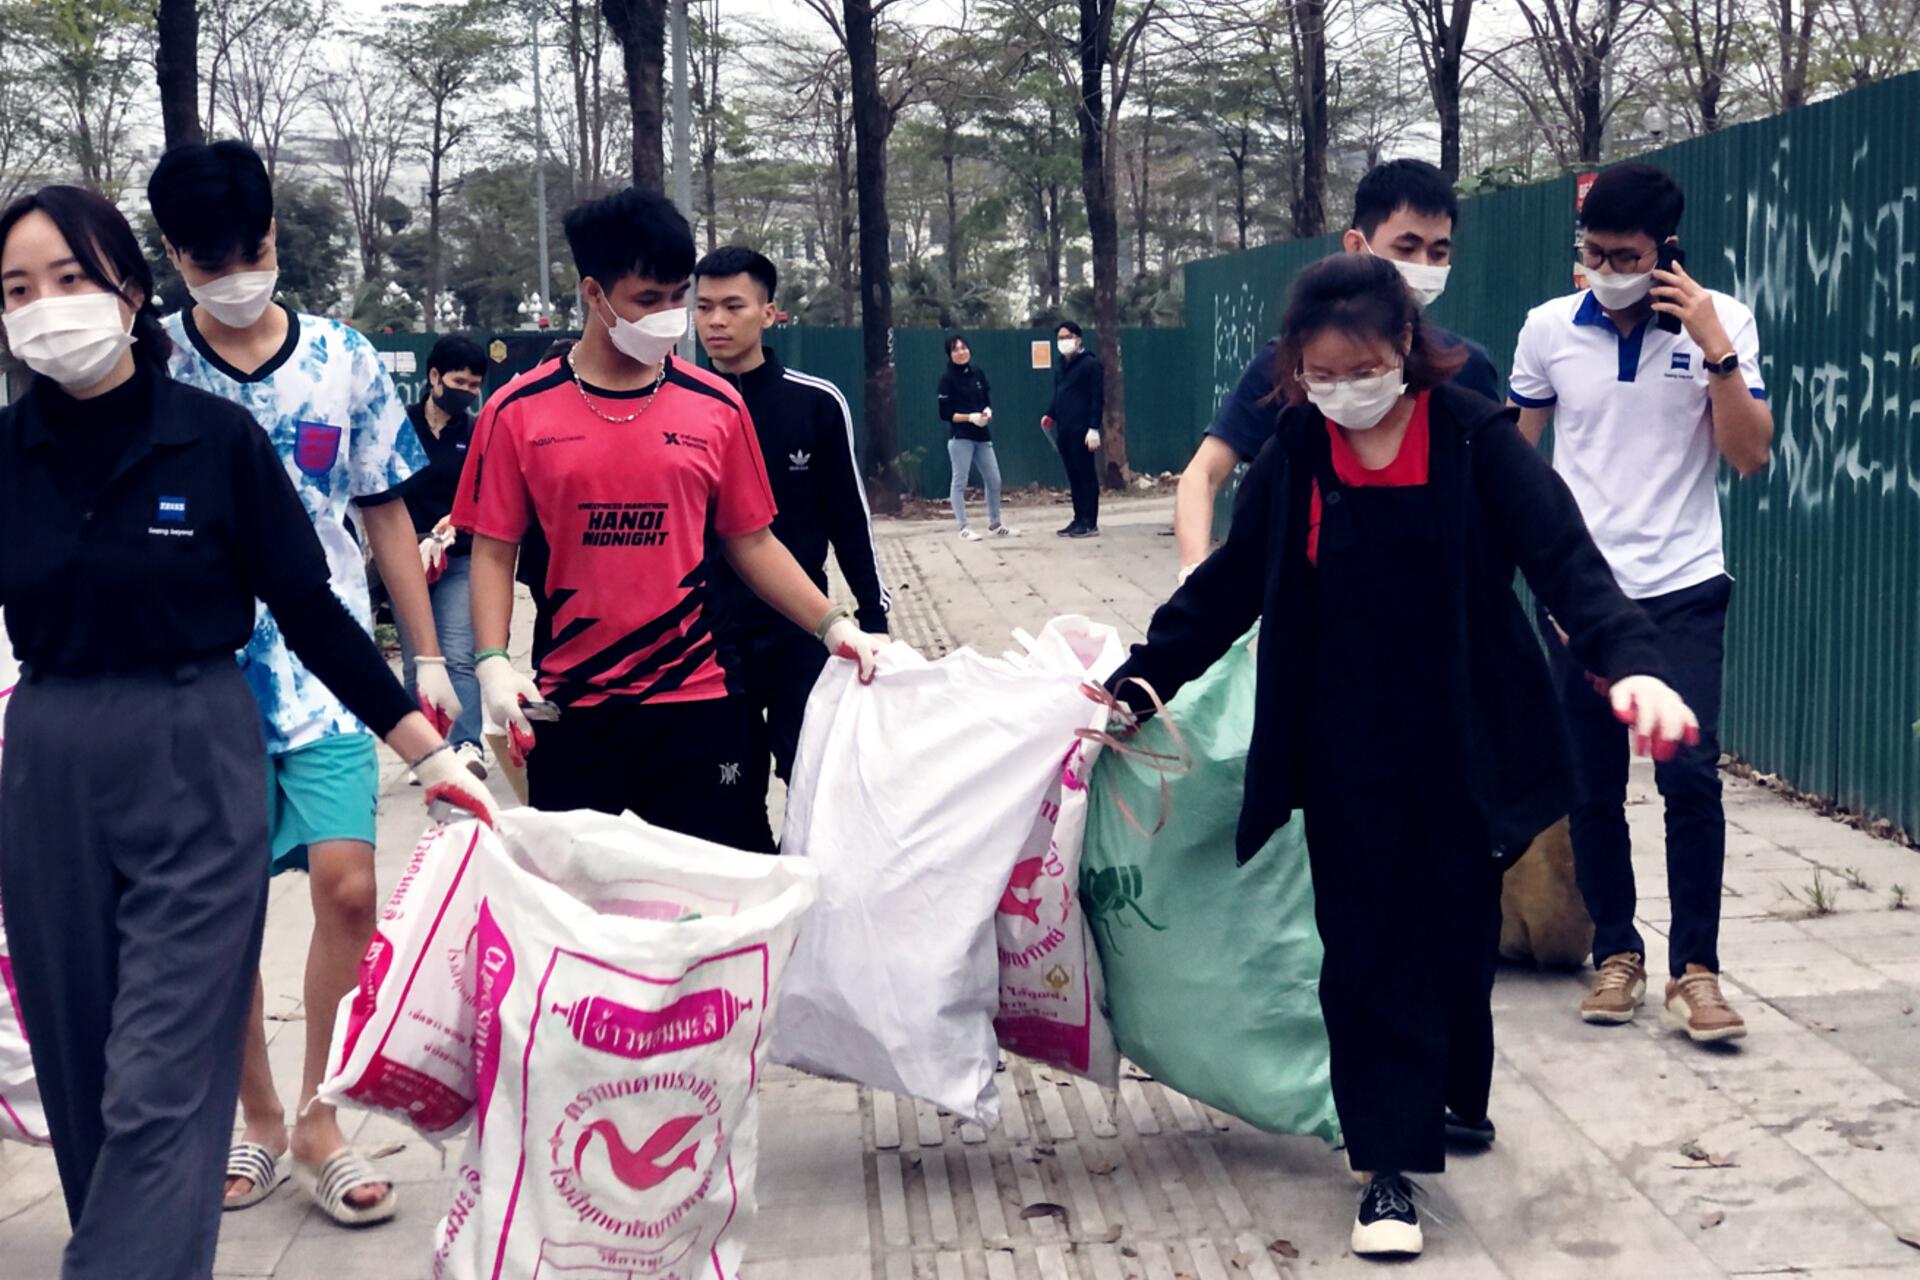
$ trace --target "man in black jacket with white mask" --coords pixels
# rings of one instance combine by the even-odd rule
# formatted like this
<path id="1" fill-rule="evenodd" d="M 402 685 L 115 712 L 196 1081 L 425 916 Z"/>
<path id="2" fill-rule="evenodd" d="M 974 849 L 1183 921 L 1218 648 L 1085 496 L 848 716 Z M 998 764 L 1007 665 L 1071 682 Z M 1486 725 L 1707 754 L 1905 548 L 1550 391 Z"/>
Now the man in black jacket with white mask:
<path id="1" fill-rule="evenodd" d="M 1053 397 L 1041 428 L 1051 429 L 1067 473 L 1073 504 L 1073 521 L 1058 532 L 1060 536 L 1074 538 L 1098 536 L 1099 481 L 1097 456 L 1102 444 L 1101 428 L 1104 418 L 1104 370 L 1096 357 L 1086 351 L 1081 327 L 1072 321 L 1063 321 L 1056 330 L 1056 343 L 1062 362 L 1055 368 Z"/>

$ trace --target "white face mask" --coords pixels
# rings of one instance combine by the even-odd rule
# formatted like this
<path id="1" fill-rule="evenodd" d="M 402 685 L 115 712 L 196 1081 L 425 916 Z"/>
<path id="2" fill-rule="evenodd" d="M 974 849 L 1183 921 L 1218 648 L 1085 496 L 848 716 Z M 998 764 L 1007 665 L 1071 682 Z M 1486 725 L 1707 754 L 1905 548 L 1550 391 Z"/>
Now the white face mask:
<path id="1" fill-rule="evenodd" d="M 1058 349 L 1063 356 L 1071 356 L 1077 353 L 1080 347 L 1079 341 L 1074 338 L 1062 338 L 1057 341 Z"/>
<path id="2" fill-rule="evenodd" d="M 666 358 L 685 335 L 687 327 L 687 312 L 683 306 L 650 313 L 635 321 L 630 321 L 613 312 L 609 299 L 606 303 L 610 339 L 617 350 L 642 365 L 656 365 Z"/>
<path id="3" fill-rule="evenodd" d="M 235 272 L 219 277 L 200 286 L 189 286 L 189 294 L 222 324 L 238 329 L 250 327 L 262 316 L 270 304 L 277 282 L 277 270 Z"/>
<path id="4" fill-rule="evenodd" d="M 1631 307 L 1647 296 L 1651 287 L 1652 273 L 1622 274 L 1605 274 L 1593 272 L 1586 277 L 1589 287 L 1599 304 L 1607 310 L 1620 311 Z"/>
<path id="5" fill-rule="evenodd" d="M 1419 306 L 1423 309 L 1433 304 L 1443 295 L 1450 276 L 1451 265 L 1433 265 L 1393 259 L 1386 259 L 1395 267 L 1409 288 Z M 1367 252 L 1375 256 L 1374 252 L 1368 243 Z"/>
<path id="6" fill-rule="evenodd" d="M 1388 415 L 1405 391 L 1404 369 L 1397 368 L 1372 377 L 1338 382 L 1317 391 L 1311 383 L 1306 386 L 1308 398 L 1331 422 L 1352 431 L 1371 430 Z"/>
<path id="7" fill-rule="evenodd" d="M 31 369 L 72 391 L 86 390 L 100 381 L 135 340 L 121 314 L 118 294 L 98 292 L 45 298 L 5 315 L 4 320 L 9 349 Z"/>

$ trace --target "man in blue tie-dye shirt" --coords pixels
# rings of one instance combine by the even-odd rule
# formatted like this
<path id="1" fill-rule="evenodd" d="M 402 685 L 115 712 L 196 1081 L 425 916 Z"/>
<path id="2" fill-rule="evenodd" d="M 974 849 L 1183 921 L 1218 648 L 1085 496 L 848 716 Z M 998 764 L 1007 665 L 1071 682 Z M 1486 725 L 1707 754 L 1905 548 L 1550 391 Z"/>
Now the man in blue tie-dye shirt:
<path id="1" fill-rule="evenodd" d="M 271 185 L 259 156 L 242 142 L 176 147 L 162 157 L 147 188 L 152 212 L 195 305 L 168 318 L 174 378 L 248 407 L 272 440 L 311 517 L 331 567 L 333 589 L 363 626 L 372 629 L 369 589 L 359 548 L 345 521 L 350 508 L 365 535 L 416 658 L 421 705 L 444 732 L 460 709 L 441 659 L 417 543 L 400 487 L 425 460 L 393 383 L 369 341 L 338 322 L 271 304 L 277 271 Z M 309 869 L 315 920 L 304 987 L 307 1044 L 298 1118 L 289 1134 L 267 1056 L 259 988 L 247 1046 L 241 1097 L 246 1129 L 229 1157 L 226 1207 L 257 1203 L 291 1171 L 329 1217 L 346 1226 L 390 1219 L 396 1206 L 393 1188 L 347 1145 L 331 1108 L 311 1101 L 325 1068 L 333 1009 L 354 984 L 377 910 L 374 858 L 379 769 L 372 736 L 289 651 L 271 614 L 262 607 L 240 663 L 256 697 L 270 757 L 269 792 L 274 870 Z"/>

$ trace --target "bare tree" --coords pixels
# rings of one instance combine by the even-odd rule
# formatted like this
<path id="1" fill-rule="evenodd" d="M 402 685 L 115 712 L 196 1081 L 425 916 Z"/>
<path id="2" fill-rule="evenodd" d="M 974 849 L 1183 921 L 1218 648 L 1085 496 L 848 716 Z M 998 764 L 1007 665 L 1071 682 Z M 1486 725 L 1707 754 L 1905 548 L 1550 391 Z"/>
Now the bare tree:
<path id="1" fill-rule="evenodd" d="M 420 132 L 414 101 L 414 87 L 402 78 L 391 76 L 355 49 L 344 72 L 326 78 L 315 94 L 332 127 L 329 162 L 340 182 L 355 231 L 362 271 L 368 281 L 384 277 L 386 246 L 392 232 L 390 211 L 394 173 L 402 158 L 418 147 Z"/>
<path id="2" fill-rule="evenodd" d="M 1662 0 L 1661 14 L 1668 45 L 1682 77 L 1701 133 L 1713 133 L 1722 123 L 1722 99 L 1730 80 L 1734 58 L 1739 48 L 1736 37 L 1743 19 L 1740 0 Z"/>
<path id="3" fill-rule="evenodd" d="M 430 325 L 435 321 L 442 287 L 441 212 L 448 159 L 473 133 L 475 121 L 464 109 L 476 91 L 510 81 L 514 74 L 503 35 L 493 24 L 494 6 L 486 0 L 469 0 L 460 6 L 407 4 L 397 8 L 376 45 L 417 94 L 416 102 L 424 117 L 421 141 L 427 163 L 428 239 L 428 291 L 423 309 Z"/>
<path id="4" fill-rule="evenodd" d="M 1609 71 L 1631 39 L 1657 11 L 1644 0 L 1515 0 L 1527 27 L 1527 36 L 1518 46 L 1541 71 L 1544 88 L 1515 70 L 1512 57 L 1491 56 L 1482 63 L 1522 98 L 1539 127 L 1548 134 L 1562 163 L 1593 163 L 1601 160 L 1607 128 L 1626 94 L 1611 87 Z"/>
<path id="5" fill-rule="evenodd" d="M 876 510 L 896 511 L 902 488 L 897 469 L 897 393 L 893 349 L 893 302 L 890 222 L 887 209 L 887 143 L 902 110 L 912 98 L 917 56 L 913 51 L 889 67 L 888 82 L 882 83 L 879 20 L 898 0 L 806 0 L 806 6 L 822 18 L 846 53 L 851 90 L 850 102 L 855 150 L 855 186 L 859 232 L 859 290 L 865 376 L 866 463 Z"/>
<path id="6" fill-rule="evenodd" d="M 632 183 L 638 190 L 665 193 L 664 126 L 664 72 L 667 0 L 600 0 L 601 13 L 622 50 L 632 127 Z"/>
<path id="7" fill-rule="evenodd" d="M 1118 489 L 1128 482 L 1124 380 L 1119 332 L 1118 125 L 1150 32 L 1157 24 L 1159 0 L 1133 0 L 1122 23 L 1120 0 L 1073 0 L 1074 29 L 1061 20 L 1062 0 L 1001 0 L 1001 9 L 1032 46 L 1046 50 L 1063 83 L 1076 87 L 1075 115 L 1081 142 L 1081 176 L 1093 253 L 1095 321 L 1106 392 L 1106 413 L 1103 434 L 1107 484 Z"/>
<path id="8" fill-rule="evenodd" d="M 1765 79 L 1772 105 L 1776 111 L 1789 111 L 1805 105 L 1809 95 L 1809 72 L 1817 19 L 1826 0 L 1767 0 L 1768 13 L 1778 59 Z"/>
<path id="9" fill-rule="evenodd" d="M 811 150 L 818 163 L 799 170 L 820 180 L 804 181 L 803 205 L 811 213 L 810 243 L 817 244 L 838 302 L 826 318 L 845 326 L 854 324 L 856 288 L 854 278 L 855 210 L 854 128 L 851 109 L 852 83 L 847 53 L 839 42 L 819 43 L 783 30 L 770 30 L 764 35 L 773 65 L 771 80 L 779 92 L 770 113 L 770 124 L 794 145 Z"/>
<path id="10" fill-rule="evenodd" d="M 148 55 L 152 12 L 129 0 L 19 0 L 0 8 L 0 27 L 9 43 L 30 55 L 49 123 L 72 170 L 84 185 L 117 197 L 132 157 L 129 142 L 130 113 L 142 78 L 140 70 Z"/>
<path id="11" fill-rule="evenodd" d="M 154 16 L 156 27 L 155 70 L 161 108 L 164 144 L 167 148 L 205 140 L 198 109 L 198 48 L 199 16 L 197 0 L 154 0 Z"/>
<path id="12" fill-rule="evenodd" d="M 283 152 L 295 126 L 315 104 L 320 78 L 315 59 L 329 32 L 324 16 L 307 0 L 268 0 L 252 5 L 222 1 L 209 10 L 214 60 L 208 84 L 230 126 L 260 152 L 270 178 L 277 177 Z M 207 117 L 210 125 L 217 117 L 211 108 Z"/>
<path id="13" fill-rule="evenodd" d="M 1848 87 L 1862 87 L 1914 69 L 1920 62 L 1920 0 L 1836 0 L 1827 7 L 1822 24 L 1836 73 Z"/>
<path id="14" fill-rule="evenodd" d="M 19 56 L 21 50 L 9 43 L 0 41 L 0 208 L 10 203 L 18 196 L 40 184 L 44 168 L 58 150 L 57 136 L 46 116 L 40 90 L 29 74 L 30 68 Z"/>
<path id="15" fill-rule="evenodd" d="M 1461 95 L 1466 66 L 1466 45 L 1475 0 L 1397 0 L 1419 54 L 1438 123 L 1440 139 L 1440 168 L 1450 180 L 1458 180 L 1461 170 Z"/>

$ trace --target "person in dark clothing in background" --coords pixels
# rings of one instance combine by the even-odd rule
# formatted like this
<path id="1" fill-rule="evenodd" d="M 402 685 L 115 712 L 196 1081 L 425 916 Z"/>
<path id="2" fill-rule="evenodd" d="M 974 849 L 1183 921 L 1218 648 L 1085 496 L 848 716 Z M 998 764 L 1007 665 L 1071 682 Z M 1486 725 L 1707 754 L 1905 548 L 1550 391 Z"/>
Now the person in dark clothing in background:
<path id="1" fill-rule="evenodd" d="M 977 466 L 983 480 L 989 512 L 989 535 L 1000 538 L 1016 536 L 1016 531 L 1003 524 L 1001 516 L 1001 476 L 991 436 L 991 389 L 984 371 L 972 363 L 970 347 L 964 335 L 952 334 L 945 342 L 949 361 L 938 385 L 937 402 L 939 418 L 949 426 L 948 450 L 952 473 L 950 499 L 962 540 L 979 541 L 981 536 L 969 528 L 966 512 L 966 488 L 971 471 Z"/>
<path id="2" fill-rule="evenodd" d="M 428 784 L 428 795 L 491 822 L 491 807 L 332 589 L 323 546 L 273 444 L 246 409 L 167 377 L 172 344 L 153 308 L 153 274 L 125 217 L 96 192 L 54 185 L 22 197 L 0 214 L 0 264 L 7 348 L 35 374 L 27 395 L 0 411 L 0 601 L 24 675 L 7 708 L 0 786 L 0 890 L 8 909 L 8 954 L 72 1230 L 60 1269 L 63 1280 L 194 1280 L 212 1276 L 228 1151 L 267 901 L 268 765 L 259 712 L 235 656 L 255 632 L 256 601 L 265 601 L 294 654 Z"/>
<path id="3" fill-rule="evenodd" d="M 463 764 L 483 781 L 488 774 L 481 742 L 482 711 L 479 687 L 475 675 L 469 580 L 471 537 L 452 530 L 451 512 L 472 436 L 478 399 L 486 371 L 486 356 L 476 342 L 462 334 L 440 336 L 428 356 L 426 395 L 406 411 L 428 463 L 408 480 L 402 493 L 419 539 L 436 628 L 448 673 L 462 708 L 448 736 Z M 403 675 L 409 687 L 415 682 L 412 645 L 402 633 Z"/>
<path id="4" fill-rule="evenodd" d="M 1056 330 L 1056 344 L 1062 360 L 1055 368 L 1053 397 L 1046 415 L 1041 419 L 1041 427 L 1052 431 L 1066 471 L 1073 502 L 1073 520 L 1057 535 L 1072 538 L 1098 536 L 1099 481 L 1097 455 L 1101 447 L 1105 404 L 1104 371 L 1097 358 L 1085 350 L 1082 329 L 1073 321 L 1063 321 Z"/>
<path id="5" fill-rule="evenodd" d="M 1399 271 L 1422 308 L 1432 305 L 1442 295 L 1451 269 L 1454 233 L 1460 213 L 1453 185 L 1437 167 L 1420 160 L 1402 159 L 1382 163 L 1367 174 L 1356 188 L 1353 218 L 1341 244 L 1347 253 L 1385 258 Z M 1211 550 L 1215 500 L 1238 464 L 1252 461 L 1272 434 L 1280 411 L 1272 371 L 1280 343 L 1276 336 L 1255 356 L 1231 394 L 1222 402 L 1194 456 L 1182 473 L 1176 500 L 1175 533 L 1180 562 L 1179 578 L 1182 582 Z M 1450 380 L 1495 402 L 1501 399 L 1498 373 L 1483 347 L 1429 324 L 1425 330 L 1436 345 L 1458 344 L 1465 357 Z"/>
<path id="6" fill-rule="evenodd" d="M 834 383 L 784 367 L 762 343 L 763 332 L 776 320 L 777 268 L 767 257 L 742 246 L 726 246 L 708 254 L 695 265 L 696 331 L 716 371 L 740 389 L 764 458 L 777 509 L 771 530 L 823 592 L 828 588 L 827 557 L 831 549 L 857 603 L 855 618 L 863 632 L 885 635 L 891 601 L 879 572 L 869 510 L 855 455 L 850 408 Z M 731 653 L 730 676 L 747 698 L 757 739 L 741 782 L 750 796 L 766 797 L 768 753 L 781 780 L 790 780 L 806 702 L 829 656 L 817 641 L 752 594 L 720 556 L 714 556 L 714 591 L 723 648 Z"/>
<path id="7" fill-rule="evenodd" d="M 1341 254 L 1303 270 L 1290 291 L 1274 378 L 1287 407 L 1243 485 L 1228 539 L 1153 617 L 1146 639 L 1107 687 L 1144 714 L 1139 678 L 1165 698 L 1205 671 L 1263 615 L 1253 731 L 1236 845 L 1242 863 L 1302 809 L 1324 958 L 1319 990 L 1331 1049 L 1332 1088 L 1353 1170 L 1367 1178 L 1351 1238 L 1356 1255 L 1418 1254 L 1423 1241 L 1406 1174 L 1440 1171 L 1448 1134 L 1493 1139 L 1487 1107 L 1493 1061 L 1491 990 L 1503 867 L 1569 808 L 1574 780 L 1546 662 L 1511 586 L 1516 566 L 1568 631 L 1574 653 L 1609 683 L 1613 711 L 1658 758 L 1699 730 L 1691 712 L 1667 684 L 1655 627 L 1619 590 L 1568 489 L 1520 435 L 1514 412 L 1449 382 L 1463 353 L 1433 342 L 1399 273 L 1379 258 Z"/>

